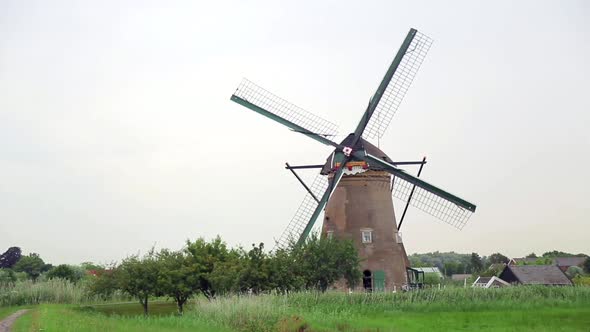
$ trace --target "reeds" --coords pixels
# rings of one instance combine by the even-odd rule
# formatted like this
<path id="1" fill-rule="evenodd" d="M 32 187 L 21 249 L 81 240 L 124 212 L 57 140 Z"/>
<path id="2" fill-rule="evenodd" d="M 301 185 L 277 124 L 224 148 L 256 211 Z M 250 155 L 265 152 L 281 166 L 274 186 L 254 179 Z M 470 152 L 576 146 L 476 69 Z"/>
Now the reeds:
<path id="1" fill-rule="evenodd" d="M 77 304 L 86 303 L 103 302 L 104 300 L 87 292 L 84 286 L 80 283 L 76 284 L 67 280 L 57 279 L 51 279 L 51 280 L 35 282 L 28 280 L 5 284 L 0 285 L 0 306 L 30 305 L 44 303 L 67 304 Z M 112 301 L 129 298 L 118 293 L 111 298 L 106 300 Z"/>

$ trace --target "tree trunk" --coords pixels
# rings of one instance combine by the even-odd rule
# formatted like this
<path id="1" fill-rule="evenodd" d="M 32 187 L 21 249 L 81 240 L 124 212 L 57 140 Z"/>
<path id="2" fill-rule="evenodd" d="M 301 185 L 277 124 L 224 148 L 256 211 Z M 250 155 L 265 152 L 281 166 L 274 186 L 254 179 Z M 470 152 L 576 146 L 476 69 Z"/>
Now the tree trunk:
<path id="1" fill-rule="evenodd" d="M 186 301 L 186 299 L 182 298 L 176 298 L 176 300 L 178 308 L 178 314 L 182 316 L 183 314 L 183 306 Z"/>
<path id="2" fill-rule="evenodd" d="M 144 316 L 147 316 L 148 314 L 148 296 L 143 297 L 145 298 L 140 298 L 140 302 L 142 305 L 144 313 Z"/>

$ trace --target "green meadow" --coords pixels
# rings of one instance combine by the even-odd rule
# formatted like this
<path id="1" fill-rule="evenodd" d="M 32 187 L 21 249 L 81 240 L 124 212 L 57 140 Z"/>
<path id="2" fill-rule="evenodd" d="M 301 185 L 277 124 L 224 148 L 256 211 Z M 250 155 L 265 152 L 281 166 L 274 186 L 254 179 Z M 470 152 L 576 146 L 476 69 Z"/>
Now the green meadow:
<path id="1" fill-rule="evenodd" d="M 145 317 L 138 303 L 39 304 L 32 306 L 29 312 L 18 319 L 13 327 L 13 331 L 590 331 L 590 287 L 512 287 L 499 289 L 450 288 L 391 294 L 377 293 L 373 294 L 317 293 L 313 292 L 284 295 L 234 296 L 218 298 L 210 301 L 203 298 L 191 300 L 183 316 L 177 316 L 175 304 L 169 301 L 155 301 L 150 304 L 150 315 Z M 2 307 L 0 314 L 5 315 L 21 307 Z"/>

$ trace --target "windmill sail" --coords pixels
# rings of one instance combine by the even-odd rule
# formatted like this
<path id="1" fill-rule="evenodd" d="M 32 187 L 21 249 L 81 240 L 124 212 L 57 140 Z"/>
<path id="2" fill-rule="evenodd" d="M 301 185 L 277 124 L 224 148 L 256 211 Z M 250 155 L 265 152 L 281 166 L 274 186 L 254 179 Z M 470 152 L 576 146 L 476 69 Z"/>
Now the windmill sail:
<path id="1" fill-rule="evenodd" d="M 433 216 L 438 219 L 459 229 L 463 228 L 469 219 L 473 212 L 454 203 L 432 192 L 418 186 L 394 175 L 392 186 L 392 196 L 407 203 L 410 193 L 414 190 L 409 204 Z"/>
<path id="2" fill-rule="evenodd" d="M 392 119 L 418 71 L 426 55 L 432 44 L 432 39 L 416 30 L 412 29 L 409 34 L 415 33 L 409 46 L 403 55 L 401 62 L 397 63 L 397 55 L 392 64 L 392 67 L 397 64 L 397 68 L 388 83 L 384 91 L 381 95 L 379 90 L 373 98 L 379 98 L 378 103 L 364 131 L 362 136 L 367 139 L 372 139 L 377 137 L 381 138 L 388 127 Z M 385 80 L 389 77 L 386 75 Z"/>
<path id="3" fill-rule="evenodd" d="M 463 228 L 470 216 L 476 209 L 475 205 L 429 183 L 411 175 L 389 163 L 379 158 L 367 153 L 365 157 L 369 163 L 378 165 L 394 176 L 392 187 L 393 196 L 402 200 L 407 201 L 410 193 L 414 190 L 410 204 L 411 205 L 459 229 Z"/>
<path id="4" fill-rule="evenodd" d="M 276 240 L 276 247 L 287 247 L 290 243 L 290 241 L 297 241 L 309 222 L 314 212 L 318 206 L 318 202 L 316 200 L 310 193 L 306 193 L 305 197 L 287 227 L 283 232 L 279 239 Z M 316 197 L 321 197 L 327 189 L 329 184 L 328 177 L 318 174 L 312 183 L 310 189 Z"/>
<path id="5" fill-rule="evenodd" d="M 332 145 L 337 144 L 325 139 L 328 137 L 337 135 L 338 127 L 333 123 L 311 113 L 281 98 L 244 78 L 230 99 L 287 126 L 293 130 L 309 136 L 318 140 L 325 144 Z"/>

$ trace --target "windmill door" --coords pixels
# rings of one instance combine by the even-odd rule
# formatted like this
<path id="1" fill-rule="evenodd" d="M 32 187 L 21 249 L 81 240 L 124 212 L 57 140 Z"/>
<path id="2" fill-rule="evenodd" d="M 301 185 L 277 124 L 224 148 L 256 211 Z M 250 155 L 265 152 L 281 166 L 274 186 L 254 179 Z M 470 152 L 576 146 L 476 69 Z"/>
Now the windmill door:
<path id="1" fill-rule="evenodd" d="M 374 291 L 378 292 L 382 292 L 385 291 L 385 272 L 381 270 L 376 270 L 378 271 L 374 271 L 373 280 Z"/>

